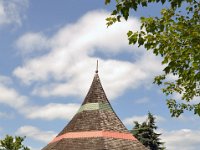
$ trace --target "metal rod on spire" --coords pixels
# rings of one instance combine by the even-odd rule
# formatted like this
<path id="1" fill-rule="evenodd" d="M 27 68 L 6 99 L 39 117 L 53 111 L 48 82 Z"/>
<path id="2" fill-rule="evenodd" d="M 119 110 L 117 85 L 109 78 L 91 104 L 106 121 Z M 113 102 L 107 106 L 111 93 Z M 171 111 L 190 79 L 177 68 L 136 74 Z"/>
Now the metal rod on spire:
<path id="1" fill-rule="evenodd" d="M 96 71 L 97 74 L 98 72 L 98 61 L 97 59 Z"/>

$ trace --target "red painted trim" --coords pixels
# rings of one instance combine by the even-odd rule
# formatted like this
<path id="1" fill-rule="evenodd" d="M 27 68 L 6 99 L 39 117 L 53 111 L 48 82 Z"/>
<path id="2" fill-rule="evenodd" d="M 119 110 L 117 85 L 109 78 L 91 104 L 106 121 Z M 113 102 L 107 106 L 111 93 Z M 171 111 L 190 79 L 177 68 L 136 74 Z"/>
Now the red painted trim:
<path id="1" fill-rule="evenodd" d="M 50 143 L 56 142 L 63 139 L 67 139 L 82 138 L 87 138 L 98 137 L 111 138 L 124 139 L 129 140 L 133 140 L 131 141 L 137 140 L 132 134 L 128 133 L 124 133 L 109 131 L 86 131 L 82 132 L 69 132 L 54 138 Z"/>

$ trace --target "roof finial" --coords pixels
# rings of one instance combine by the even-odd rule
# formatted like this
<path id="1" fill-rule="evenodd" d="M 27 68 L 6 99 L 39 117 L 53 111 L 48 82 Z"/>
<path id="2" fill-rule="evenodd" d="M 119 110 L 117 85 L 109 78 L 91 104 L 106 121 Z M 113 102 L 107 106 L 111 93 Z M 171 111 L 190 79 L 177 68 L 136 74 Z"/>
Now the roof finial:
<path id="1" fill-rule="evenodd" d="M 94 72 L 98 73 L 98 61 L 97 59 L 96 71 Z"/>

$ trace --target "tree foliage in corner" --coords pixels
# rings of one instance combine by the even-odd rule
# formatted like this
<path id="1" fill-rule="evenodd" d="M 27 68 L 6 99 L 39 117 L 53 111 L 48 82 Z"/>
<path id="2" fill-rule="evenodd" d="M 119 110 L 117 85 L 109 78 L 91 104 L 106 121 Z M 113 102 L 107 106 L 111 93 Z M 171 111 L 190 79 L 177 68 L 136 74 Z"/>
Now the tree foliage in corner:
<path id="1" fill-rule="evenodd" d="M 25 137 L 16 136 L 14 137 L 7 135 L 6 136 L 3 140 L 0 140 L 0 150 L 30 150 L 30 149 L 22 144 L 23 140 L 24 142 Z"/>
<path id="2" fill-rule="evenodd" d="M 163 74 L 159 75 L 155 77 L 154 82 L 155 83 L 163 86 L 162 90 L 166 95 L 170 97 L 167 101 L 167 105 L 170 110 L 171 115 L 177 117 L 184 112 L 184 110 L 194 111 L 194 114 L 200 115 L 200 103 L 194 101 L 194 98 L 200 96 L 200 0 L 116 0 L 116 7 L 113 11 L 110 17 L 106 18 L 108 27 L 109 26 L 116 22 L 120 22 L 122 17 L 127 21 L 131 10 L 137 11 L 138 6 L 148 7 L 150 3 L 156 3 L 169 4 L 168 8 L 163 8 L 161 11 L 160 17 L 141 17 L 141 27 L 140 31 L 136 32 L 128 31 L 127 36 L 128 34 L 129 45 L 136 44 L 140 46 L 144 46 L 147 50 L 151 50 L 154 54 L 162 57 L 162 64 L 166 66 L 163 71 Z M 181 102 L 171 98 L 173 94 L 181 94 Z M 173 75 L 172 74 L 176 76 L 176 79 L 170 79 L 168 75 Z M 105 0 L 106 5 L 110 3 L 110 0 Z"/>
<path id="3" fill-rule="evenodd" d="M 155 117 L 150 113 L 148 113 L 148 116 L 147 121 L 144 122 L 140 124 L 136 121 L 135 122 L 134 121 L 135 125 L 132 131 L 131 131 L 134 136 L 145 146 L 151 150 L 163 150 L 165 149 L 164 144 L 165 143 L 161 142 L 159 136 L 162 135 L 157 133 L 154 131 L 158 128 L 157 127 L 155 124 Z"/>

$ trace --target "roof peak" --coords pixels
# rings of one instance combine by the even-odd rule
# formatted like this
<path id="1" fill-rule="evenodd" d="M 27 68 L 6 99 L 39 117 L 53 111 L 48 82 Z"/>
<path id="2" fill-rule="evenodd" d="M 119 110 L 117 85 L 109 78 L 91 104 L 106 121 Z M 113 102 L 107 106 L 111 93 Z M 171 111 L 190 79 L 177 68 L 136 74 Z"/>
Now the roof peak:
<path id="1" fill-rule="evenodd" d="M 98 58 L 97 60 L 96 69 L 95 73 L 98 74 Z"/>
<path id="2" fill-rule="evenodd" d="M 126 150 L 146 150 L 146 148 L 134 138 L 132 134 L 128 131 L 121 121 L 115 113 L 107 98 L 101 83 L 98 73 L 98 59 L 95 73 L 96 72 L 89 90 L 79 110 L 76 114 L 64 129 L 59 133 L 55 139 L 44 148 L 41 150 L 61 150 L 65 149 L 70 150 L 98 150 L 102 149 L 107 150 L 113 149 L 117 150 L 121 149 Z"/>
<path id="3" fill-rule="evenodd" d="M 107 97 L 103 88 L 101 84 L 101 83 L 98 72 L 96 72 L 96 74 L 94 76 L 92 83 L 88 92 L 84 100 L 83 104 L 90 103 L 95 103 L 104 102 L 102 103 L 106 102 L 107 104 L 108 100 Z"/>

